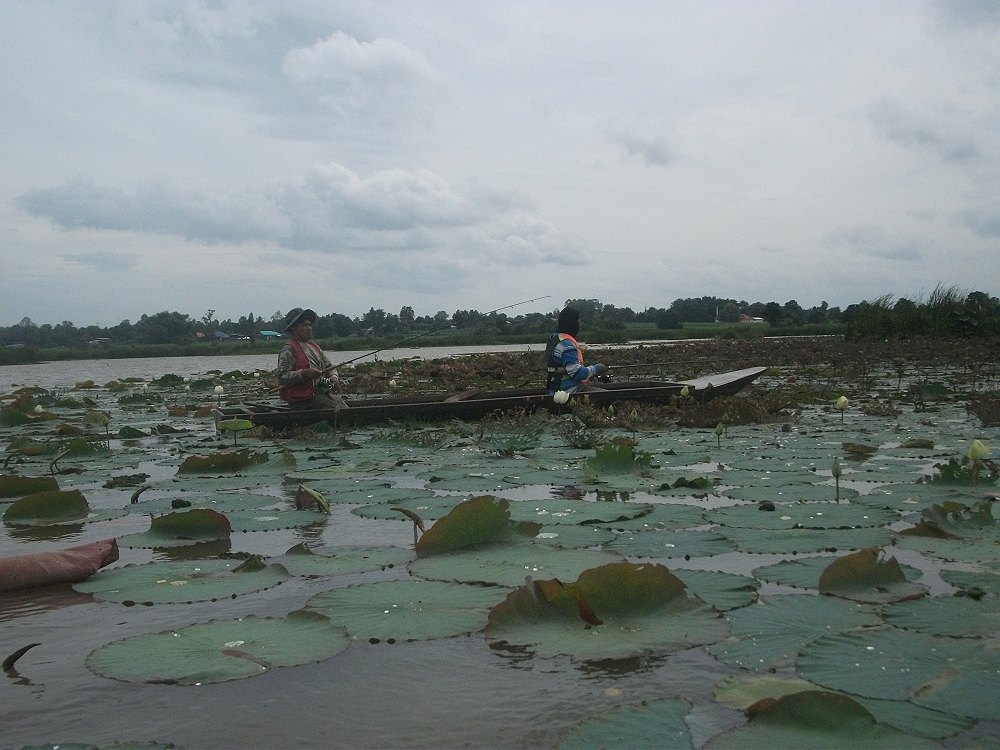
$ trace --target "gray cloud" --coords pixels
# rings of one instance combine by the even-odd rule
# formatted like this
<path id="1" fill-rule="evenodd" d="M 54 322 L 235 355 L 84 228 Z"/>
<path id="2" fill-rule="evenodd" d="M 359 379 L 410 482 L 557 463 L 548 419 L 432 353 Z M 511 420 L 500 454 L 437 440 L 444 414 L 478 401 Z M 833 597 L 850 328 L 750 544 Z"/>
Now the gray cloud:
<path id="1" fill-rule="evenodd" d="M 83 253 L 70 253 L 62 256 L 65 261 L 89 267 L 101 273 L 114 273 L 127 272 L 136 266 L 140 258 L 139 254 L 108 251 L 95 251 Z"/>
<path id="2" fill-rule="evenodd" d="M 979 208 L 967 211 L 962 218 L 962 223 L 970 229 L 977 235 L 984 238 L 1000 238 L 1000 208 L 993 207 L 989 208 Z"/>
<path id="3" fill-rule="evenodd" d="M 363 178 L 339 164 L 318 165 L 300 179 L 271 184 L 258 191 L 232 193 L 179 190 L 161 185 L 146 185 L 132 193 L 99 186 L 92 180 L 78 177 L 59 186 L 35 189 L 15 198 L 16 205 L 33 216 L 44 218 L 65 229 L 98 229 L 175 236 L 210 244 L 268 243 L 289 249 L 330 253 L 459 250 L 472 257 L 486 257 L 491 264 L 502 258 L 529 265 L 541 263 L 580 263 L 583 256 L 578 247 L 548 223 L 530 215 L 518 194 L 477 184 L 461 190 L 429 171 L 384 170 Z"/>
<path id="4" fill-rule="evenodd" d="M 651 166 L 665 166 L 674 162 L 677 158 L 664 136 L 660 135 L 643 135 L 619 125 L 607 125 L 603 130 L 604 136 L 612 143 L 622 148 L 628 156 L 637 158 L 644 163 Z"/>
<path id="5" fill-rule="evenodd" d="M 945 112 L 941 111 L 917 113 L 905 113 L 897 103 L 884 100 L 873 108 L 870 119 L 876 130 L 891 141 L 905 147 L 920 147 L 935 153 L 946 162 L 969 162 L 982 156 L 980 150 L 968 132 L 968 115 L 959 111 Z"/>

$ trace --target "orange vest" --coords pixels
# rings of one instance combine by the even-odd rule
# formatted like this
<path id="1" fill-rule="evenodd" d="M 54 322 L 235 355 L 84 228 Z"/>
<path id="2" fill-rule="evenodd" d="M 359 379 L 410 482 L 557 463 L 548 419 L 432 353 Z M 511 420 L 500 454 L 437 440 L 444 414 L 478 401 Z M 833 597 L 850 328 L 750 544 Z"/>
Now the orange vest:
<path id="1" fill-rule="evenodd" d="M 307 401 L 313 398 L 316 393 L 314 380 L 308 380 L 304 382 L 279 388 L 279 395 L 282 400 L 289 402 Z M 295 354 L 295 369 L 299 370 L 309 368 L 311 365 L 301 343 L 292 338 L 289 343 Z M 311 342 L 305 343 L 315 349 L 316 345 Z"/>

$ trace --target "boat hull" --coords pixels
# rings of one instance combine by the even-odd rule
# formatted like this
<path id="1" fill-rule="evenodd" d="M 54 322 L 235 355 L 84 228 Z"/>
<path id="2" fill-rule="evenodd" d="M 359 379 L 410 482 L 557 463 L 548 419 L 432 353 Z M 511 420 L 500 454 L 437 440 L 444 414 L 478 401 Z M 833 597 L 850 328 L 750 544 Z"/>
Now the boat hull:
<path id="1" fill-rule="evenodd" d="M 218 410 L 218 419 L 245 418 L 258 425 L 276 429 L 299 427 L 324 422 L 336 427 L 354 427 L 393 421 L 433 422 L 454 419 L 473 421 L 494 413 L 521 410 L 529 412 L 542 409 L 557 413 L 571 412 L 573 401 L 585 398 L 593 405 L 604 406 L 628 401 L 661 405 L 679 396 L 686 386 L 690 397 L 702 401 L 735 394 L 758 378 L 767 370 L 763 367 L 755 367 L 678 382 L 651 381 L 601 384 L 601 390 L 590 390 L 572 395 L 567 404 L 556 404 L 551 395 L 540 389 L 515 389 L 500 391 L 472 390 L 456 394 L 421 394 L 399 397 L 373 398 L 345 398 L 348 409 L 298 410 L 285 405 L 250 403 Z"/>

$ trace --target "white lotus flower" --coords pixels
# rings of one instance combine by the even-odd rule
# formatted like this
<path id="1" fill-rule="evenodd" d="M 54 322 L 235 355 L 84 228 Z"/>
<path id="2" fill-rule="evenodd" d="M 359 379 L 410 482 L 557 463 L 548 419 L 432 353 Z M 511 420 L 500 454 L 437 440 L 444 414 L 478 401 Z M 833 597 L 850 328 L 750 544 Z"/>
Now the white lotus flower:
<path id="1" fill-rule="evenodd" d="M 223 395 L 224 391 L 224 389 L 222 385 L 217 385 L 214 389 L 214 393 L 219 396 Z"/>
<path id="2" fill-rule="evenodd" d="M 991 454 L 989 448 L 978 439 L 974 439 L 971 443 L 968 453 L 968 458 L 974 462 L 982 460 L 988 457 Z"/>
<path id="3" fill-rule="evenodd" d="M 846 396 L 840 396 L 835 403 L 835 407 L 839 410 L 843 411 L 847 409 L 849 405 L 849 401 Z"/>
<path id="4" fill-rule="evenodd" d="M 557 390 L 553 396 L 554 403 L 559 404 L 564 404 L 568 402 L 569 398 L 569 393 L 564 390 Z"/>

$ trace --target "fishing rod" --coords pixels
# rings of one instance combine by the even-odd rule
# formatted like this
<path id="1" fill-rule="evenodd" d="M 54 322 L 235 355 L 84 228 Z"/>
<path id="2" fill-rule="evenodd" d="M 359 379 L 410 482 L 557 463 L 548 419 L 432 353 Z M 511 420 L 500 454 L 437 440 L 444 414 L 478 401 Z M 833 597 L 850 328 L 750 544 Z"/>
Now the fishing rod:
<path id="1" fill-rule="evenodd" d="M 343 362 L 337 364 L 336 367 L 339 367 L 353 363 L 353 362 L 389 349 L 397 348 L 403 344 L 410 342 L 451 326 L 442 325 L 419 334 L 406 338 L 388 346 L 363 354 Z M 523 301 L 500 307 L 482 314 L 484 316 L 488 316 L 500 311 L 543 299 L 550 298 L 551 294 L 538 297 Z"/>

